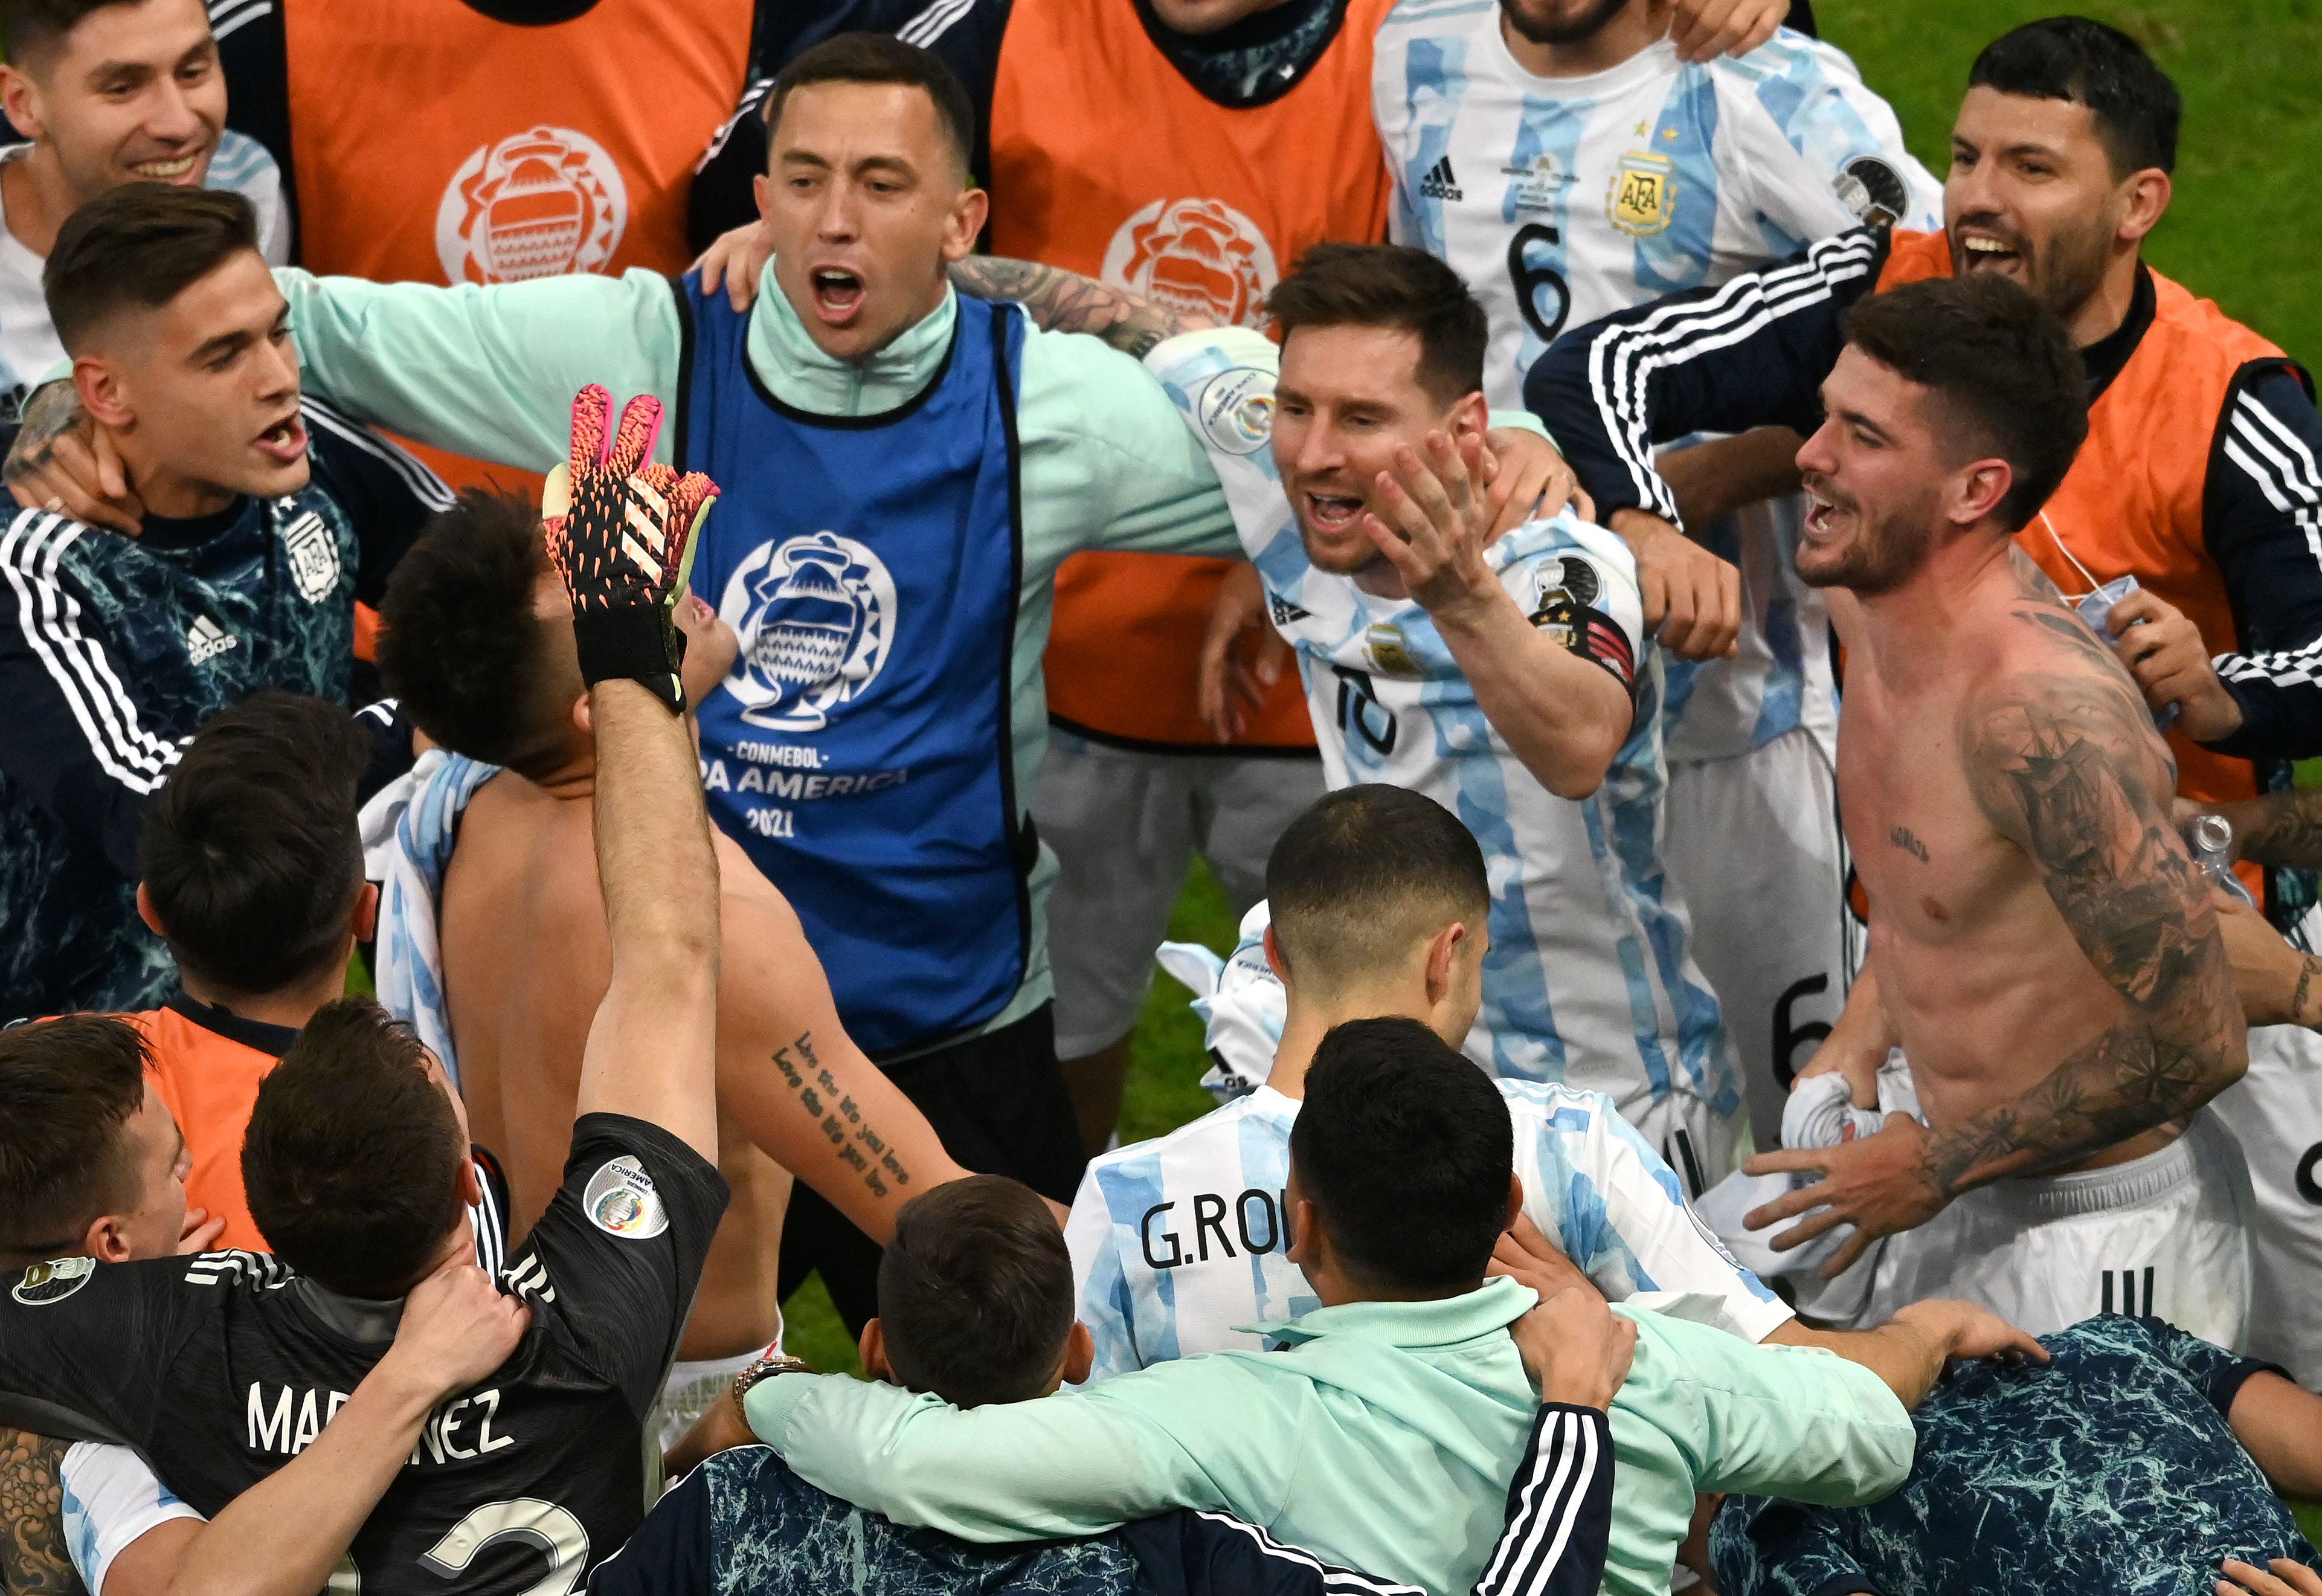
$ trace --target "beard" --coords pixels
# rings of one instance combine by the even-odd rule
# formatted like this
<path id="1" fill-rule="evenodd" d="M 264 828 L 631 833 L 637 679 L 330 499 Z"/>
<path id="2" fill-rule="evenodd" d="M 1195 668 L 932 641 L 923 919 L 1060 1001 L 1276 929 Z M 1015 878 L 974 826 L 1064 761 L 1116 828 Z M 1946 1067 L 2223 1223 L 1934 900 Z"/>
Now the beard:
<path id="1" fill-rule="evenodd" d="M 1594 37 L 1631 4 L 1631 0 L 1599 0 L 1574 18 L 1553 23 L 1535 21 L 1526 16 L 1521 7 L 1522 0 L 1501 0 L 1501 12 L 1508 25 L 1519 35 L 1536 46 L 1563 46 L 1581 43 Z"/>
<path id="2" fill-rule="evenodd" d="M 1926 533 L 1932 506 L 1918 506 L 1904 513 L 1872 518 L 1860 503 L 1842 502 L 1841 507 L 1855 519 L 1856 530 L 1848 542 L 1837 549 L 1825 551 L 1808 541 L 1801 544 L 1796 562 L 1800 579 L 1813 588 L 1842 588 L 1865 597 L 1879 596 L 1900 588 L 1915 576 L 1932 553 L 1933 538 Z"/>
<path id="3" fill-rule="evenodd" d="M 2003 237 L 2023 262 L 2023 281 L 2028 291 L 2050 312 L 2067 324 L 2102 285 L 2109 258 L 2107 228 L 2101 224 L 2054 235 L 2037 247 L 2022 235 L 2002 227 L 1988 216 L 1961 216 L 1960 225 L 1970 224 Z M 1972 258 L 1957 243 L 1955 232 L 1952 234 L 1951 252 L 1954 276 L 1964 277 L 1972 270 Z"/>

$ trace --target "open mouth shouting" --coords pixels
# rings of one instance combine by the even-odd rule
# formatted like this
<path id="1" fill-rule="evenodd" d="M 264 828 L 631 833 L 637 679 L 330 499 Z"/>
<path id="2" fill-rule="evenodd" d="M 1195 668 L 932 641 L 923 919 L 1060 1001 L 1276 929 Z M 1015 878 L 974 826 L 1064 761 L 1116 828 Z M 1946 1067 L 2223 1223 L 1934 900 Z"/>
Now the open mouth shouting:
<path id="1" fill-rule="evenodd" d="M 253 444 L 259 452 L 278 464 L 289 465 L 302 458 L 307 451 L 307 433 L 297 413 L 294 412 L 259 434 Z"/>
<path id="2" fill-rule="evenodd" d="M 819 318 L 827 325 L 841 326 L 852 320 L 860 311 L 865 298 L 865 287 L 860 275 L 841 267 L 816 267 L 809 272 L 809 280 L 814 306 Z"/>
<path id="3" fill-rule="evenodd" d="M 1358 529 L 1367 503 L 1361 497 L 1334 494 L 1307 489 L 1302 495 L 1303 509 L 1309 526 L 1321 534 L 1348 536 Z"/>
<path id="4" fill-rule="evenodd" d="M 2021 279 L 2027 271 L 2031 256 L 2027 243 L 2017 234 L 1988 223 L 1957 225 L 1952 233 L 1957 269 L 1962 272 L 2000 271 Z"/>

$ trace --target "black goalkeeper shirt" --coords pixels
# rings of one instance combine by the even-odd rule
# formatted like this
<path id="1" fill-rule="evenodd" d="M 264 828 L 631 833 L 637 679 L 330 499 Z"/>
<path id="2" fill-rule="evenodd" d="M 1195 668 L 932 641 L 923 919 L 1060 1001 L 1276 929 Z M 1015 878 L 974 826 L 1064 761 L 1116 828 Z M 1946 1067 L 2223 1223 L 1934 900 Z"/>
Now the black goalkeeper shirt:
<path id="1" fill-rule="evenodd" d="M 515 1356 L 489 1379 L 437 1407 L 407 1463 L 355 1538 L 351 1552 L 365 1596 L 500 1596 L 574 1589 L 592 1565 L 618 1549 L 643 1519 L 648 1472 L 644 1421 L 672 1359 L 728 1188 L 715 1167 L 663 1129 L 635 1119 L 599 1113 L 578 1121 L 562 1186 L 500 1280 L 530 1306 L 533 1320 Z M 302 1451 L 389 1346 L 402 1306 L 339 1297 L 263 1254 L 229 1252 L 110 1266 L 75 1259 L 29 1269 L 0 1300 L 0 1420 L 50 1435 L 126 1444 L 145 1455 L 164 1484 L 207 1517 Z"/>

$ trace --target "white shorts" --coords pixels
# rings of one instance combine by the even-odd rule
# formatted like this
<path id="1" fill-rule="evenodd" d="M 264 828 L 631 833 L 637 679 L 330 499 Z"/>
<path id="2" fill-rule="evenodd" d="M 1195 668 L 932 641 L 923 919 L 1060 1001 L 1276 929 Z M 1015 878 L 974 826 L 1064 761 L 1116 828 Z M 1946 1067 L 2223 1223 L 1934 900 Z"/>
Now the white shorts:
<path id="1" fill-rule="evenodd" d="M 1273 846 L 1289 822 L 1324 793 L 1319 758 L 1193 753 L 1149 753 L 1120 749 L 1053 730 L 1031 808 L 1037 828 L 1060 866 L 1047 904 L 1048 951 L 1056 986 L 1056 1055 L 1068 1061 L 1099 1052 L 1132 1031 L 1150 984 L 1156 949 L 1165 937 L 1194 852 L 1206 858 L 1238 918 L 1264 895 L 1264 870 Z"/>
<path id="2" fill-rule="evenodd" d="M 1822 742 L 1809 730 L 1799 727 L 1735 759 L 1669 762 L 1663 861 L 1692 913 L 1694 956 L 1716 995 L 1741 1066 L 1753 1133 L 1760 1147 L 1778 1146 L 1786 1097 L 1795 1070 L 1806 1063 L 1841 1010 L 1849 980 L 1844 945 L 1844 885 L 1833 772 Z"/>
<path id="3" fill-rule="evenodd" d="M 1790 1280 L 1802 1315 L 1845 1328 L 1871 1328 L 1912 1301 L 1955 1297 L 1979 1303 L 2031 1334 L 2043 1335 L 2104 1311 L 2156 1316 L 2202 1338 L 2240 1352 L 2248 1334 L 2251 1298 L 2251 1185 L 2239 1149 L 2213 1112 L 2203 1110 L 2176 1142 L 2136 1160 L 2096 1170 L 1998 1181 L 1964 1193 L 1923 1227 L 1884 1238 L 1836 1281 L 1824 1282 L 1814 1272 L 1852 1233 L 1844 1226 L 1787 1254 L 1770 1254 L 1766 1243 L 1787 1224 L 1757 1233 L 1740 1232 L 1739 1215 L 1787 1189 L 1787 1177 L 1741 1178 L 1702 1204 L 1705 1218 L 1751 1266 Z M 1813 1114 L 1828 1133 L 1794 1141 L 1795 1145 L 1828 1145 L 1848 1121 L 1862 1134 L 1873 1128 L 1879 1112 L 1848 1110 Z M 1906 1077 L 1896 1087 L 1892 1062 L 1880 1081 L 1883 1111 L 1915 1108 Z M 1797 1097 L 1845 1095 L 1842 1080 L 1833 1075 L 1801 1084 Z M 1788 1121 L 1795 1133 L 1807 1104 L 1802 1101 Z"/>
<path id="4" fill-rule="evenodd" d="M 2298 1027 L 2276 1026 L 2249 1032 L 2249 1070 L 2244 1080 L 2215 1099 L 2210 1109 L 2237 1141 L 2246 1160 L 2254 1199 L 2252 1247 L 2250 1355 L 2281 1364 L 2309 1390 L 2322 1385 L 2322 1036 Z"/>

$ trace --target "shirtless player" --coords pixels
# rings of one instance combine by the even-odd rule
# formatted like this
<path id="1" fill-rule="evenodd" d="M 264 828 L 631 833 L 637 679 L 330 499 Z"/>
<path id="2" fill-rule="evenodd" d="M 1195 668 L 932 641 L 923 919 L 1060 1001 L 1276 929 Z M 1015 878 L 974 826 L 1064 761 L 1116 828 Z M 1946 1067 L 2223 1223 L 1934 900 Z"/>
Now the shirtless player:
<path id="1" fill-rule="evenodd" d="M 1823 1271 L 1836 1276 L 1881 1238 L 1866 1315 L 1931 1295 L 1969 1297 L 2038 1335 L 2106 1309 L 2156 1315 L 2217 1343 L 2236 1344 L 2247 1314 L 2246 1185 L 2230 1141 L 2198 1110 L 2245 1069 L 2245 1032 L 2215 912 L 2170 820 L 2175 768 L 2131 679 L 2009 541 L 2065 473 L 2087 427 L 2081 368 L 2057 325 L 2013 283 L 1983 277 L 1919 283 L 1861 302 L 1843 323 L 1847 346 L 1822 390 L 1827 418 L 1798 454 L 1813 509 L 1798 559 L 1805 580 L 1828 588 L 1848 661 L 1838 759 L 1842 814 L 1872 912 L 1863 1013 L 1884 1021 L 1907 1057 L 1924 1123 L 1897 1112 L 1871 1136 L 1759 1156 L 1748 1169 L 1823 1177 L 1750 1214 L 1751 1229 L 1815 1210 L 1772 1244 L 1784 1251 L 1846 1222 L 1858 1227 Z"/>
<path id="2" fill-rule="evenodd" d="M 471 493 L 438 518 L 400 564 L 382 605 L 381 669 L 405 715 L 445 748 L 508 767 L 477 788 L 462 818 L 438 905 L 445 997 L 473 1134 L 504 1160 L 519 1234 L 539 1215 L 562 1178 L 589 1019 L 610 978 L 611 959 L 593 849 L 594 748 L 564 592 L 544 556 L 535 517 L 519 501 Z M 777 1248 L 792 1172 L 874 1240 L 884 1243 L 902 1201 L 961 1173 L 921 1114 L 841 1031 L 823 971 L 787 901 L 725 834 L 715 830 L 724 943 L 718 1023 L 720 1169 L 734 1188 L 662 1407 L 665 1442 L 778 1334 Z M 690 598 L 680 601 L 689 703 L 715 687 L 735 658 L 735 634 Z"/>

